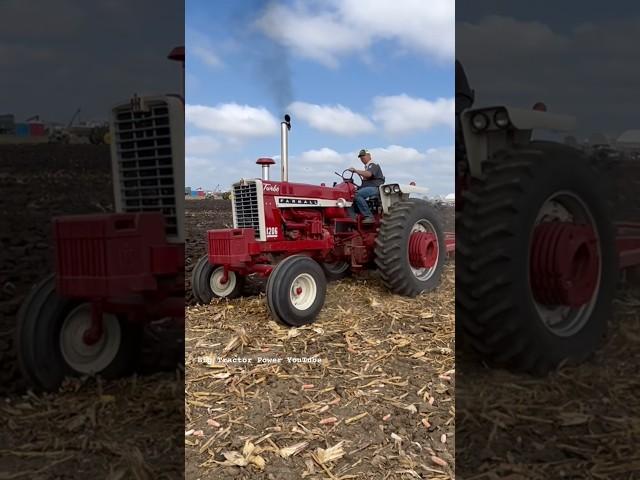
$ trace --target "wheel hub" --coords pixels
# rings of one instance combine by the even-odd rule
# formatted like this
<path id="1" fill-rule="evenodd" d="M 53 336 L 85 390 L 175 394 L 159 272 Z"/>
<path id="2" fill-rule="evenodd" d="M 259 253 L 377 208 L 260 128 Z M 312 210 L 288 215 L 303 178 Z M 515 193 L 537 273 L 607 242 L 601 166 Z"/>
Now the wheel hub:
<path id="1" fill-rule="evenodd" d="M 411 234 L 409 241 L 409 258 L 411 266 L 416 269 L 427 268 L 431 268 L 436 264 L 438 255 L 437 239 L 436 235 L 430 232 L 426 232 L 416 231 Z"/>
<path id="2" fill-rule="evenodd" d="M 103 317 L 100 337 L 91 342 L 87 342 L 85 338 L 92 325 L 92 316 L 91 305 L 83 304 L 74 309 L 65 319 L 61 328 L 59 336 L 59 343 L 61 354 L 68 365 L 76 371 L 85 374 L 93 374 L 104 370 L 113 360 L 117 354 L 121 340 L 121 332 L 118 320 L 114 315 L 106 314 Z"/>
<path id="3" fill-rule="evenodd" d="M 566 305 L 572 307 L 582 306 L 592 298 L 598 281 L 599 263 L 596 234 L 590 226 L 564 222 L 546 222 L 538 225 L 534 230 L 531 254 L 531 284 L 535 300 L 544 305 Z"/>
<path id="4" fill-rule="evenodd" d="M 317 286 L 315 281 L 312 276 L 306 273 L 304 273 L 297 276 L 292 282 L 290 290 L 290 300 L 292 305 L 299 310 L 305 310 L 311 307 L 316 299 L 317 291 Z"/>
<path id="5" fill-rule="evenodd" d="M 227 296 L 232 292 L 236 285 L 236 277 L 234 272 L 225 271 L 223 267 L 218 267 L 213 272 L 209 280 L 211 290 L 217 297 L 223 298 Z"/>

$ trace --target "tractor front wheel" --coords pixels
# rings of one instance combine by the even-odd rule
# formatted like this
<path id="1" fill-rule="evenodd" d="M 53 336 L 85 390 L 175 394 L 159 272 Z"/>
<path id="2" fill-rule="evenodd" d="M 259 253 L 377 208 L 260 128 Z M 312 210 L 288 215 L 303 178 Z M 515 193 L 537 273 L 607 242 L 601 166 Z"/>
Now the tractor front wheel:
<path id="1" fill-rule="evenodd" d="M 117 378 L 133 373 L 137 364 L 142 341 L 143 328 L 118 316 L 107 314 L 103 315 L 102 331 L 99 337 L 86 341 L 85 335 L 92 322 L 92 308 L 90 303 L 63 298 L 56 293 L 55 278 L 51 275 L 34 287 L 23 304 L 18 314 L 16 343 L 19 363 L 24 376 L 37 390 L 54 391 L 60 386 L 65 377 L 99 374 L 106 378 Z"/>
<path id="2" fill-rule="evenodd" d="M 338 262 L 330 263 L 322 263 L 322 267 L 326 277 L 330 281 L 334 281 L 343 279 L 350 275 L 351 271 L 351 267 L 349 262 L 343 261 Z"/>
<path id="3" fill-rule="evenodd" d="M 375 262 L 385 286 L 394 293 L 410 297 L 414 297 L 423 292 L 431 291 L 439 285 L 443 267 L 446 260 L 446 248 L 443 231 L 436 211 L 424 200 L 410 199 L 393 205 L 388 213 L 384 216 L 376 242 L 375 255 Z"/>
<path id="4" fill-rule="evenodd" d="M 224 277 L 224 267 L 209 264 L 208 256 L 205 255 L 198 260 L 193 269 L 192 276 L 192 292 L 197 301 L 202 304 L 209 304 L 215 298 L 236 298 L 241 295 L 244 284 L 244 278 L 234 272 L 229 271 L 226 280 Z"/>
<path id="5" fill-rule="evenodd" d="M 295 327 L 313 323 L 323 306 L 326 294 L 327 281 L 322 268 L 315 260 L 303 255 L 295 255 L 286 258 L 280 262 L 269 275 L 266 287 L 266 295 L 268 307 L 273 317 L 286 325 Z"/>

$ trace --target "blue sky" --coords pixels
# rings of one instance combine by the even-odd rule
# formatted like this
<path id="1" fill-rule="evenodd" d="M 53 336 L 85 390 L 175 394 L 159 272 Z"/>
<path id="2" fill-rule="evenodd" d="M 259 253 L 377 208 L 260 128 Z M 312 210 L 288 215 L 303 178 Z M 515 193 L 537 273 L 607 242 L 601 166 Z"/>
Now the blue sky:
<path id="1" fill-rule="evenodd" d="M 382 167 L 388 181 L 409 182 L 428 187 L 431 195 L 446 195 L 454 191 L 454 1 L 387 0 L 265 1 L 224 1 L 186 0 L 186 119 L 187 147 L 186 182 L 189 187 L 211 189 L 219 185 L 224 189 L 242 177 L 251 178 L 261 175 L 255 159 L 266 156 L 277 161 L 270 178 L 279 180 L 279 124 L 284 113 L 292 114 L 289 181 L 310 183 L 331 182 L 337 178 L 332 172 L 359 165 L 355 153 L 361 148 L 368 148 Z"/>

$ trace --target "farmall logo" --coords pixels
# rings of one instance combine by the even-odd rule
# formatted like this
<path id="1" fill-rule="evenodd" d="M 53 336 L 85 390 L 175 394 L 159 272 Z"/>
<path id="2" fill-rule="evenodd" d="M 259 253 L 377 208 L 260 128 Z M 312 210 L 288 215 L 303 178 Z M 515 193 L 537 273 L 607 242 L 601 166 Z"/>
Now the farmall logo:
<path id="1" fill-rule="evenodd" d="M 264 192 L 279 193 L 279 185 L 268 184 L 264 183 L 266 184 L 263 184 L 263 190 Z"/>
<path id="2" fill-rule="evenodd" d="M 318 200 L 312 199 L 289 198 L 279 198 L 278 201 L 279 205 L 305 205 L 316 206 L 319 204 Z"/>

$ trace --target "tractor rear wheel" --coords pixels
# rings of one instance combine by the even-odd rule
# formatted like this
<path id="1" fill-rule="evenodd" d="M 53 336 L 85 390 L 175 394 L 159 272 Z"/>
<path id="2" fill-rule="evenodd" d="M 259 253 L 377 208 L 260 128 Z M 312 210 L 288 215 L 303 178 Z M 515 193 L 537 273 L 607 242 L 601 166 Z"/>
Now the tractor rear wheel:
<path id="1" fill-rule="evenodd" d="M 327 281 L 322 268 L 316 261 L 309 257 L 302 255 L 295 255 L 286 258 L 279 262 L 269 276 L 266 287 L 266 297 L 269 310 L 274 318 L 284 324 L 295 327 L 313 323 L 323 306 L 326 294 Z"/>
<path id="2" fill-rule="evenodd" d="M 227 282 L 223 282 L 224 278 L 224 270 L 222 266 L 216 266 L 209 264 L 208 255 L 204 255 L 198 261 L 194 267 L 192 273 L 192 292 L 197 301 L 202 304 L 209 304 L 215 298 L 236 298 L 241 295 L 244 284 L 244 278 L 234 272 L 228 272 Z"/>
<path id="3" fill-rule="evenodd" d="M 349 262 L 343 261 L 339 261 L 341 262 L 329 263 L 325 262 L 321 264 L 323 270 L 328 281 L 334 281 L 339 280 L 345 278 L 350 275 L 351 271 L 351 267 Z"/>
<path id="4" fill-rule="evenodd" d="M 612 313 L 612 306 L 618 275 L 615 235 L 604 190 L 598 177 L 583 154 L 574 149 L 555 144 L 535 142 L 525 151 L 511 150 L 502 152 L 483 164 L 483 177 L 472 181 L 470 189 L 464 196 L 465 206 L 457 222 L 456 283 L 456 321 L 459 333 L 488 363 L 518 371 L 543 375 L 564 361 L 579 362 L 587 358 L 600 344 Z"/>
<path id="5" fill-rule="evenodd" d="M 55 276 L 49 276 L 34 287 L 22 305 L 17 318 L 16 342 L 19 365 L 24 376 L 36 390 L 52 391 L 58 389 L 65 377 L 99 374 L 106 378 L 117 378 L 133 373 L 137 366 L 142 342 L 143 328 L 123 318 L 109 314 L 104 314 L 102 335 L 89 344 L 84 341 L 83 335 L 91 324 L 91 303 L 63 298 L 56 293 Z"/>
<path id="6" fill-rule="evenodd" d="M 446 260 L 446 246 L 442 229 L 438 214 L 425 200 L 410 199 L 393 205 L 388 213 L 384 215 L 376 242 L 375 253 L 375 262 L 384 284 L 392 292 L 403 296 L 414 297 L 423 292 L 430 292 L 439 285 L 444 264 Z"/>

